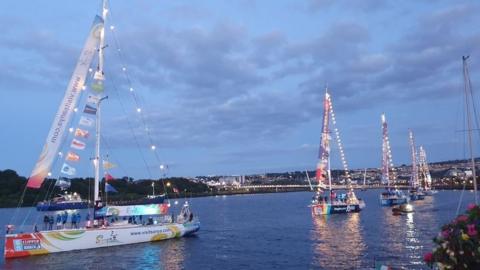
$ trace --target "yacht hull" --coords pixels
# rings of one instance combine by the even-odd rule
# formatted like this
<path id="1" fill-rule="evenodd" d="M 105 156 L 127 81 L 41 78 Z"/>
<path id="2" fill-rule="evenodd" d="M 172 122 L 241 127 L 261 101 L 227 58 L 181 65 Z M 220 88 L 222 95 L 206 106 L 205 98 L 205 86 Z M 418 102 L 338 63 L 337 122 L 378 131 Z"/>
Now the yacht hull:
<path id="1" fill-rule="evenodd" d="M 106 247 L 130 244 L 157 241 L 174 238 L 177 238 L 195 233 L 200 229 L 200 222 L 189 222 L 184 224 L 174 223 L 154 225 L 139 225 L 113 226 L 102 228 L 68 230 L 62 230 L 42 231 L 33 233 L 7 234 L 5 238 L 4 257 L 7 259 L 12 258 L 46 254 L 60 252 Z"/>
<path id="2" fill-rule="evenodd" d="M 360 212 L 362 208 L 359 204 L 340 204 L 320 203 L 316 203 L 318 204 L 313 204 L 311 205 L 312 213 L 313 215 L 320 216 L 332 214 L 342 214 Z"/>

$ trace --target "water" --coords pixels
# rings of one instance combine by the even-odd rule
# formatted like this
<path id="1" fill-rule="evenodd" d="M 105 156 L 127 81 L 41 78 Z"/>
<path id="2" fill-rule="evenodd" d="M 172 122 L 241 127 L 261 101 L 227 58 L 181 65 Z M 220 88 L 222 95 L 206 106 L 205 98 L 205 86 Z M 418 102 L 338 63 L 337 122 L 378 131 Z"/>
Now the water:
<path id="1" fill-rule="evenodd" d="M 344 215 L 333 215 L 326 218 L 313 218 L 307 205 L 311 198 L 311 193 L 307 192 L 192 198 L 192 208 L 200 217 L 203 226 L 197 236 L 158 242 L 62 253 L 9 260 L 0 262 L 0 268 L 13 269 L 369 269 L 373 267 L 375 259 L 403 269 L 425 269 L 422 259 L 424 254 L 432 249 L 432 238 L 438 233 L 440 226 L 454 218 L 461 191 L 441 191 L 432 197 L 413 203 L 416 208 L 416 213 L 400 216 L 393 216 L 390 208 L 379 206 L 378 199 L 379 190 L 370 190 L 356 193 L 367 202 L 367 208 L 360 213 Z M 4 227 L 16 209 L 0 209 L 0 226 Z M 25 208 L 20 210 L 19 217 L 31 211 L 28 223 L 33 223 L 36 213 Z M 462 209 L 466 209 L 466 203 L 473 200 L 472 192 L 465 192 Z"/>

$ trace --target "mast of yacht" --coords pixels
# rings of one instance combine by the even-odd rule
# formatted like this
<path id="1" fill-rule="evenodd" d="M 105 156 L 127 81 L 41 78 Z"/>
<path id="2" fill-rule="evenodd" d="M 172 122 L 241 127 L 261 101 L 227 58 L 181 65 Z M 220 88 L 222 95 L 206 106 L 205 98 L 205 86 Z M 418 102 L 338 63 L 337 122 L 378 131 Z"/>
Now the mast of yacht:
<path id="1" fill-rule="evenodd" d="M 316 178 L 318 182 L 318 188 L 320 192 L 322 185 L 321 185 L 326 179 L 328 176 L 330 189 L 331 189 L 330 171 L 329 158 L 330 153 L 329 132 L 329 112 L 330 108 L 328 91 L 329 90 L 325 89 L 325 94 L 323 116 L 322 129 L 320 142 L 319 153 L 319 159 L 317 164 L 316 173 Z"/>
<path id="2" fill-rule="evenodd" d="M 104 60 L 105 38 L 105 24 L 108 11 L 107 4 L 107 0 L 103 0 L 102 7 L 102 18 L 104 23 L 100 31 L 100 39 L 98 51 L 98 65 L 96 70 L 94 74 L 94 80 L 95 80 L 93 88 L 100 92 L 104 91 L 103 90 L 103 81 L 105 80 L 104 71 Z M 101 110 L 100 106 L 102 101 L 109 97 L 107 96 L 102 98 L 97 102 L 96 121 L 96 129 L 95 152 L 94 166 L 95 170 L 94 191 L 94 203 L 100 200 L 99 196 L 100 174 L 101 159 L 100 156 L 100 139 L 101 137 L 100 132 Z"/>
<path id="3" fill-rule="evenodd" d="M 364 171 L 363 184 L 365 188 L 366 185 L 366 173 L 367 169 L 365 167 Z"/>
<path id="4" fill-rule="evenodd" d="M 417 156 L 415 144 L 414 137 L 412 130 L 409 129 L 409 142 L 411 150 L 412 166 L 412 171 L 410 184 L 412 188 L 417 188 L 418 184 L 418 173 L 417 160 Z"/>
<path id="5" fill-rule="evenodd" d="M 469 74 L 467 62 L 469 56 L 462 56 L 463 64 L 463 69 L 464 85 L 465 99 L 467 119 L 468 131 L 467 129 L 468 135 L 469 148 L 471 161 L 473 179 L 474 189 L 474 198 L 475 204 L 478 204 L 477 197 L 477 182 L 476 175 L 475 160 L 473 151 L 472 146 L 472 122 L 470 109 L 470 105 L 469 96 L 471 99 L 472 105 L 473 107 L 473 94 Z"/>
<path id="6" fill-rule="evenodd" d="M 391 161 L 391 154 L 389 142 L 388 137 L 388 133 L 387 124 L 386 120 L 385 113 L 382 113 L 381 117 L 382 127 L 382 182 L 387 184 L 387 188 L 389 191 L 391 187 L 390 182 L 390 174 L 389 169 Z"/>

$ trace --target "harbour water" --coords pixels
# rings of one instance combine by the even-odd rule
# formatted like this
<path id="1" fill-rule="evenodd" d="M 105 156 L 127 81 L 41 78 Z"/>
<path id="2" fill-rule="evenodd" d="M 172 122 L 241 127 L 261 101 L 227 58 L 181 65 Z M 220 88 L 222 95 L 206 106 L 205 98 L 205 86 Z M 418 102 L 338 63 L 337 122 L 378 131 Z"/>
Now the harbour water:
<path id="1" fill-rule="evenodd" d="M 11 269 L 372 269 L 376 260 L 401 269 L 427 269 L 423 262 L 423 254 L 432 249 L 432 238 L 438 233 L 440 226 L 454 218 L 462 191 L 441 191 L 433 196 L 413 203 L 416 209 L 414 213 L 401 216 L 393 216 L 390 207 L 380 207 L 378 200 L 379 190 L 358 191 L 357 195 L 366 200 L 367 208 L 360 213 L 344 215 L 332 215 L 324 218 L 312 217 L 307 206 L 313 193 L 305 192 L 227 196 L 196 198 L 191 199 L 193 211 L 200 216 L 202 227 L 197 236 L 157 242 L 62 253 L 0 261 L 0 268 Z M 0 224 L 3 228 L 16 209 L 0 209 Z M 461 211 L 465 210 L 467 202 L 473 201 L 473 193 L 466 191 L 463 196 Z M 17 215 L 24 216 L 30 211 L 32 217 L 36 214 L 34 209 L 22 208 Z M 179 200 L 176 211 L 183 201 Z"/>

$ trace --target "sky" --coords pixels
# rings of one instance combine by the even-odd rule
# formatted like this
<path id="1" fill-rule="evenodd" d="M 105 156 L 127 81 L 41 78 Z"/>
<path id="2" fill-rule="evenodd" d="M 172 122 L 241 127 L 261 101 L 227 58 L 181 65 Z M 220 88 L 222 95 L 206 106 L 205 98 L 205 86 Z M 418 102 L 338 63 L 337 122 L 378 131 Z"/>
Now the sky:
<path id="1" fill-rule="evenodd" d="M 102 152 L 117 165 L 110 173 L 118 177 L 127 175 L 136 178 L 168 176 L 231 175 L 314 169 L 317 161 L 322 117 L 322 101 L 327 84 L 331 94 L 338 127 L 349 168 L 354 169 L 381 167 L 381 113 L 386 112 L 394 165 L 411 164 L 407 129 L 413 129 L 417 146 L 424 145 L 429 162 L 465 158 L 462 55 L 470 55 L 469 65 L 473 89 L 480 84 L 480 3 L 473 1 L 306 0 L 278 1 L 235 0 L 229 1 L 111 1 L 106 29 L 107 42 L 105 66 L 107 102 L 102 106 Z M 100 12 L 100 1 L 44 1 L 0 0 L 0 111 L 0 169 L 14 169 L 21 175 L 29 175 L 39 155 L 95 15 Z M 341 168 L 337 147 L 332 147 L 332 168 Z M 78 176 L 92 175 L 88 161 L 77 169 Z M 93 155 L 93 140 L 91 142 L 83 160 Z M 54 176 L 59 175 L 60 159 L 51 170 Z M 133 101 L 130 86 L 138 98 L 138 105 Z M 159 163 L 168 165 L 168 170 L 159 170 Z M 158 159 L 150 148 L 153 142 Z M 142 116 L 135 111 L 140 105 Z"/>

